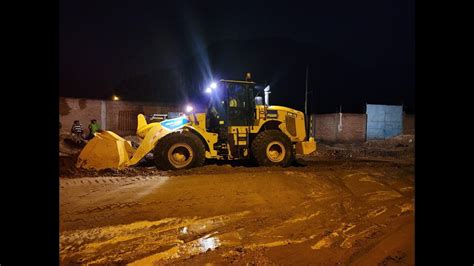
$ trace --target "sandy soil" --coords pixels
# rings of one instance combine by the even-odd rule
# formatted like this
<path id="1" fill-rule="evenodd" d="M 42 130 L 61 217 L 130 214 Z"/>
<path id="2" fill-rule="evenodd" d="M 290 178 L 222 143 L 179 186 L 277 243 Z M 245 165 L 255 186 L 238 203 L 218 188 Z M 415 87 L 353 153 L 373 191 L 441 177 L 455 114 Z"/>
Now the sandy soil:
<path id="1" fill-rule="evenodd" d="M 62 265 L 77 264 L 112 264 L 151 265 L 174 264 L 228 264 L 299 265 L 303 264 L 414 265 L 414 169 L 413 148 L 411 143 L 406 146 L 399 146 L 394 154 L 360 154 L 361 147 L 320 147 L 319 154 L 305 158 L 306 166 L 283 168 L 274 168 L 211 164 L 201 168 L 177 172 L 163 172 L 144 167 L 124 171 L 84 172 L 62 171 L 60 183 L 60 260 Z M 337 149 L 342 156 L 330 155 Z M 63 168 L 67 169 L 68 161 L 63 159 Z"/>

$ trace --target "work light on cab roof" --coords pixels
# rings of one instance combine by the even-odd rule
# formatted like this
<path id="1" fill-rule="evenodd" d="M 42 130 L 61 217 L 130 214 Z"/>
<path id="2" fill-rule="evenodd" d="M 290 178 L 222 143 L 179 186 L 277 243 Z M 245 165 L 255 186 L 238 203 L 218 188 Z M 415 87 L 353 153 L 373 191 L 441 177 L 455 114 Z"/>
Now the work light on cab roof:
<path id="1" fill-rule="evenodd" d="M 192 112 L 194 108 L 192 107 L 194 106 L 188 105 L 187 105 L 185 109 L 186 113 L 188 113 Z"/>

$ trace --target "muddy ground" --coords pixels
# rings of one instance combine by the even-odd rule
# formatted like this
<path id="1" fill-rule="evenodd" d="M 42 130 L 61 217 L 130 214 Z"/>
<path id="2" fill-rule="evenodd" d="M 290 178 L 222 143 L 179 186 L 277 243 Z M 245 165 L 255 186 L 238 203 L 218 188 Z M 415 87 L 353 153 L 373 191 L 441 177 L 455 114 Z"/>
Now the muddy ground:
<path id="1" fill-rule="evenodd" d="M 319 153 L 301 158 L 306 165 L 297 165 L 286 168 L 255 167 L 239 164 L 232 165 L 212 162 L 201 168 L 175 172 L 163 172 L 146 166 L 120 171 L 107 170 L 100 172 L 78 171 L 68 167 L 72 163 L 63 156 L 60 183 L 60 260 L 62 265 L 77 264 L 161 265 L 166 264 L 268 264 L 299 265 L 303 264 L 414 265 L 414 139 L 409 136 L 395 141 L 354 145 L 319 145 Z"/>

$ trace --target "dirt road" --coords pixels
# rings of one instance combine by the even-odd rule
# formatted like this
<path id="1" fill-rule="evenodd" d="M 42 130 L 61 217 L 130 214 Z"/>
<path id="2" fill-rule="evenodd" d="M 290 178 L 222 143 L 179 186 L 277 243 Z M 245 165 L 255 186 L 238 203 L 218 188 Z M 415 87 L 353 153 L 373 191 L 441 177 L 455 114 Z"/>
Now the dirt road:
<path id="1" fill-rule="evenodd" d="M 359 265 L 414 264 L 414 162 L 367 161 L 359 160 L 314 160 L 304 167 L 275 168 L 253 167 L 233 167 L 226 165 L 211 165 L 182 172 L 170 172 L 157 175 L 125 177 L 60 178 L 61 214 L 60 258 L 63 265 L 79 263 L 89 264 L 129 264 L 133 265 L 188 264 L 244 264 L 248 263 L 265 264 L 320 264 L 333 265 L 337 263 Z"/>

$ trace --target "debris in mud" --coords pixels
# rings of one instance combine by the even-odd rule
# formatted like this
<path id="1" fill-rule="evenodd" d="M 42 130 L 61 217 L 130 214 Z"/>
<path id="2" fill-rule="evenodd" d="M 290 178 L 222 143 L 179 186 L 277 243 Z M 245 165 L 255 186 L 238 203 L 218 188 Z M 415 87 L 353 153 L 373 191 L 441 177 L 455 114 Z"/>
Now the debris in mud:
<path id="1" fill-rule="evenodd" d="M 263 253 L 264 249 L 249 250 L 245 250 L 242 248 L 237 248 L 237 249 L 229 251 L 220 255 L 225 258 L 226 264 L 250 265 L 272 265 L 276 263 L 272 261 L 267 257 Z"/>
<path id="2" fill-rule="evenodd" d="M 413 204 L 409 203 L 406 203 L 404 204 L 400 206 L 399 205 L 400 210 L 400 214 L 398 215 L 402 215 L 410 212 L 413 211 L 414 207 L 413 209 Z"/>
<path id="3" fill-rule="evenodd" d="M 335 241 L 335 239 L 340 235 L 336 232 L 333 232 L 331 233 L 320 240 L 315 244 L 311 246 L 311 249 L 316 249 L 327 248 L 331 246 Z"/>
<path id="4" fill-rule="evenodd" d="M 407 260 L 406 258 L 407 256 L 405 252 L 397 251 L 395 254 L 387 256 L 383 261 L 378 264 L 383 266 L 387 265 L 391 265 L 396 264 L 405 265 L 407 264 Z"/>

